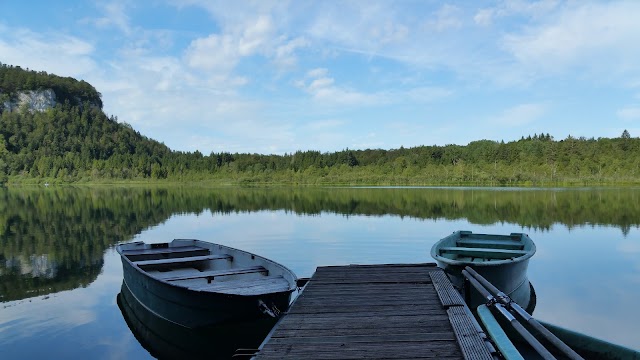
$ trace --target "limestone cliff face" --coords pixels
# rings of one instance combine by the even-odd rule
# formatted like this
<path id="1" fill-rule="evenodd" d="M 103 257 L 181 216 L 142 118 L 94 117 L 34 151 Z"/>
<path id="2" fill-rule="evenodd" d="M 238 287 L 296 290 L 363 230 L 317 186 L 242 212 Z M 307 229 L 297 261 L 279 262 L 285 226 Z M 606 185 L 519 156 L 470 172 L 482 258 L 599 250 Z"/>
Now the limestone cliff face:
<path id="1" fill-rule="evenodd" d="M 55 92 L 51 89 L 42 89 L 44 90 L 28 91 L 24 91 L 18 92 L 15 98 L 16 99 L 6 100 L 0 104 L 0 111 L 6 111 L 4 110 L 13 111 L 18 110 L 25 106 L 27 110 L 32 112 L 36 111 L 41 112 L 54 107 L 57 104 Z"/>

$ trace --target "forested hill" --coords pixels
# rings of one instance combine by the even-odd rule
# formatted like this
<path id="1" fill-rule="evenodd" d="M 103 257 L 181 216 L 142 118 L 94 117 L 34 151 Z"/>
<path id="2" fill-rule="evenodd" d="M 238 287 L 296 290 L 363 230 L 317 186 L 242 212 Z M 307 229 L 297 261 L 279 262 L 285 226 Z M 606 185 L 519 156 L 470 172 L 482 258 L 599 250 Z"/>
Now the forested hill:
<path id="1" fill-rule="evenodd" d="M 55 90 L 56 105 L 43 111 L 36 111 L 24 108 L 0 109 L 0 184 L 10 182 L 63 182 L 151 180 L 185 182 L 315 184 L 412 185 L 536 185 L 540 186 L 618 184 L 640 184 L 640 139 L 632 137 L 626 130 L 617 138 L 569 138 L 556 140 L 548 134 L 538 134 L 507 143 L 485 140 L 474 141 L 467 145 L 425 146 L 387 150 L 380 149 L 350 150 L 328 153 L 310 150 L 282 155 L 212 153 L 206 156 L 199 152 L 189 153 L 169 150 L 165 145 L 141 135 L 130 127 L 103 113 L 99 94 L 89 83 L 0 64 L 0 95 L 5 101 L 16 98 L 21 91 Z"/>
<path id="2" fill-rule="evenodd" d="M 31 111 L 19 108 L 14 110 L 5 109 L 0 105 L 0 184 L 10 179 L 18 181 L 41 178 L 64 181 L 145 178 L 152 176 L 152 170 L 171 154 L 169 148 L 159 142 L 146 138 L 127 125 L 118 123 L 116 118 L 107 116 L 103 111 L 99 92 L 88 83 L 45 73 L 25 70 L 18 67 L 0 65 L 0 100 L 15 101 L 22 93 L 52 89 L 55 93 L 56 105 L 43 111 Z"/>
<path id="3" fill-rule="evenodd" d="M 84 102 L 88 102 L 93 105 L 102 108 L 101 94 L 91 85 L 84 81 L 79 81 L 70 77 L 62 77 L 44 72 L 40 72 L 25 70 L 18 66 L 12 66 L 0 63 L 0 111 L 2 111 L 3 104 L 9 101 L 15 101 L 20 92 L 50 89 L 54 91 L 58 103 L 63 104 L 67 102 L 72 105 L 80 105 Z"/>

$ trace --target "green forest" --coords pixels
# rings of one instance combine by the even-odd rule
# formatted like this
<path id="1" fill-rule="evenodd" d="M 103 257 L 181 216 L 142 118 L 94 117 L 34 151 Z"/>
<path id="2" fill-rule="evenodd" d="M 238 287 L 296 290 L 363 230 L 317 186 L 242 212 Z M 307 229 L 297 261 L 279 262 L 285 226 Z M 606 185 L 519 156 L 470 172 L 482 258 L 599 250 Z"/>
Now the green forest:
<path id="1" fill-rule="evenodd" d="M 198 151 L 192 152 L 173 151 L 162 143 L 146 137 L 113 116 L 107 116 L 102 109 L 101 95 L 87 82 L 0 64 L 0 184 L 24 183 L 153 182 L 191 182 L 223 184 L 365 185 L 444 185 L 539 186 L 606 185 L 640 184 L 640 138 L 633 137 L 625 130 L 618 138 L 576 138 L 554 139 L 549 133 L 527 135 L 516 141 L 477 140 L 466 145 L 420 146 L 411 148 L 350 150 L 331 152 L 304 150 L 282 155 L 234 153 L 224 152 L 205 155 Z M 53 88 L 59 103 L 54 108 L 41 112 L 3 110 L 1 104 L 16 97 L 18 91 Z"/>

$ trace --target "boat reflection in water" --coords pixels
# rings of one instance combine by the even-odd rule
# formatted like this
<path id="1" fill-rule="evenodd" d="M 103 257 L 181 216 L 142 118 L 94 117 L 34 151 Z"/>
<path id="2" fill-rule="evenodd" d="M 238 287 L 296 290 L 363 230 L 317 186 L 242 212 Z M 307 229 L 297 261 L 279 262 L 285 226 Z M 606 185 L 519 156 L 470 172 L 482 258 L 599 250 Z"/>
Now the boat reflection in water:
<path id="1" fill-rule="evenodd" d="M 214 359 L 227 359 L 245 353 L 252 353 L 244 349 L 257 349 L 261 343 L 276 323 L 277 319 L 265 317 L 254 320 L 238 322 L 225 322 L 196 329 L 190 329 L 166 320 L 155 315 L 138 302 L 123 282 L 120 292 L 117 296 L 117 302 L 124 318 L 133 334 L 143 347 L 153 356 L 160 359 L 197 359 L 201 358 Z"/>

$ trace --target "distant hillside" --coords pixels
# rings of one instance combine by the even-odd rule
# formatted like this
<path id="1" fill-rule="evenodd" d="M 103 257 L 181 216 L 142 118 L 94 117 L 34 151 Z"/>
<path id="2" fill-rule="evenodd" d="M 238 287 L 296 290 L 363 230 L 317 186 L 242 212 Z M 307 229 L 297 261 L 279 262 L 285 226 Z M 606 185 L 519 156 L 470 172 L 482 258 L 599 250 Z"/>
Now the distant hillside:
<path id="1" fill-rule="evenodd" d="M 270 183 L 289 184 L 432 185 L 527 185 L 542 186 L 610 184 L 640 184 L 640 138 L 634 138 L 625 130 L 619 138 L 568 138 L 557 141 L 548 134 L 540 134 L 505 143 L 487 140 L 475 141 L 467 145 L 424 146 L 386 150 L 382 149 L 349 150 L 327 153 L 309 150 L 282 155 L 243 154 L 223 152 L 204 155 L 198 151 L 192 153 L 172 151 L 165 145 L 140 134 L 130 126 L 104 114 L 100 94 L 88 83 L 45 73 L 24 70 L 19 67 L 0 65 L 0 185 L 9 182 L 86 182 L 124 180 L 156 180 L 182 182 L 196 181 L 244 184 Z"/>

